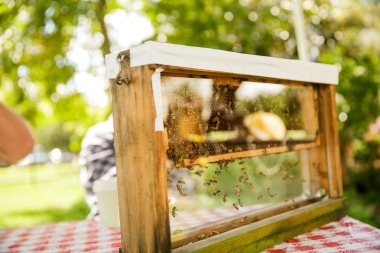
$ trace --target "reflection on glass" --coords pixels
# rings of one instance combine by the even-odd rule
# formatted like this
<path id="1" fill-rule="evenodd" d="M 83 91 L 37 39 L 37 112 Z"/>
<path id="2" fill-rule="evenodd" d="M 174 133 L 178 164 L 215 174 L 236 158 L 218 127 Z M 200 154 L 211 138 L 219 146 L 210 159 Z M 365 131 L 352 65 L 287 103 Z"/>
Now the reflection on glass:
<path id="1" fill-rule="evenodd" d="M 168 170 L 169 190 L 169 202 L 172 238 L 173 242 L 185 240 L 193 233 L 204 230 L 197 238 L 205 234 L 208 238 L 210 233 L 219 233 L 255 220 L 255 213 L 274 207 L 279 203 L 292 204 L 302 199 L 306 199 L 311 196 L 305 195 L 303 184 L 304 178 L 301 171 L 298 151 L 277 154 L 232 160 L 222 160 L 218 162 L 197 165 L 187 168 L 172 168 Z M 218 223 L 221 230 L 216 230 L 211 227 Z M 220 225 L 224 221 L 225 225 Z"/>
<path id="2" fill-rule="evenodd" d="M 227 219 L 233 219 L 225 227 L 238 225 L 242 222 L 252 222 L 251 211 L 259 211 L 281 202 L 292 203 L 304 193 L 305 178 L 301 171 L 301 153 L 294 150 L 294 146 L 315 141 L 317 137 L 317 120 L 314 102 L 314 93 L 311 85 L 300 85 L 288 86 L 268 83 L 240 82 L 235 80 L 183 78 L 175 77 L 162 77 L 165 113 L 164 122 L 168 142 L 167 156 L 170 163 L 168 171 L 171 229 L 174 242 L 183 239 L 192 231 L 201 229 L 202 233 L 192 237 L 191 242 L 221 232 L 216 230 L 204 230 L 205 226 Z M 286 150 L 272 151 L 279 147 L 285 147 Z"/>
<path id="3" fill-rule="evenodd" d="M 313 141 L 317 138 L 317 114 L 315 110 L 313 90 L 312 86 L 287 86 L 274 84 L 247 82 L 230 84 L 210 79 L 204 79 L 169 77 L 162 77 L 164 91 L 165 111 L 165 121 L 169 143 L 168 156 L 174 163 L 184 165 L 184 159 L 196 159 L 202 156 L 206 157 L 229 153 L 263 149 L 276 146 L 288 146 L 290 150 L 298 143 Z"/>

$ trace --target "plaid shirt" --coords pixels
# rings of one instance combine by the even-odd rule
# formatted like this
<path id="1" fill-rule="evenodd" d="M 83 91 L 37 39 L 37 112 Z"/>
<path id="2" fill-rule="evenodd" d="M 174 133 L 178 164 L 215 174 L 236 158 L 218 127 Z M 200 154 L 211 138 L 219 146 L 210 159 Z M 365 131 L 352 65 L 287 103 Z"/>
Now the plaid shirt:
<path id="1" fill-rule="evenodd" d="M 97 218 L 99 213 L 98 208 L 97 200 L 93 190 L 94 181 L 101 179 L 107 179 L 116 176 L 115 156 L 114 145 L 114 134 L 112 116 L 107 121 L 99 123 L 90 128 L 83 139 L 79 160 L 81 168 L 80 180 L 86 191 L 86 200 L 90 208 L 90 213 L 87 218 L 92 219 Z"/>
<path id="2" fill-rule="evenodd" d="M 89 129 L 82 142 L 82 147 L 79 157 L 79 161 L 82 167 L 81 170 L 80 180 L 86 191 L 86 200 L 91 210 L 87 218 L 88 219 L 99 219 L 99 212 L 96 195 L 94 194 L 93 187 L 94 181 L 101 179 L 108 179 L 112 177 L 116 177 L 116 168 L 114 144 L 114 133 L 112 117 L 110 117 L 107 121 L 98 123 Z M 180 197 L 176 187 L 177 182 L 179 179 L 186 180 L 187 183 L 183 186 L 183 190 L 190 195 L 194 195 L 195 183 L 190 177 L 188 169 L 183 168 L 181 169 L 176 169 L 170 173 L 169 177 L 171 181 L 168 185 L 169 195 L 173 197 Z"/>

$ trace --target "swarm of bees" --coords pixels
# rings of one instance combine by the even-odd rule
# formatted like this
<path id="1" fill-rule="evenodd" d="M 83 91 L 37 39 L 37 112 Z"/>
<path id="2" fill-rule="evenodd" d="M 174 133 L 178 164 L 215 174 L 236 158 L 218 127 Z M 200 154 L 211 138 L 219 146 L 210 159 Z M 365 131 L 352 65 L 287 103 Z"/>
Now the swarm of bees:
<path id="1" fill-rule="evenodd" d="M 187 139 L 179 134 L 180 131 L 178 122 L 181 117 L 191 117 L 194 115 L 188 110 L 184 110 L 182 115 L 178 114 L 181 104 L 172 103 L 170 108 L 171 112 L 166 123 L 167 129 L 169 146 L 167 150 L 167 157 L 174 162 L 173 168 L 187 167 L 188 172 L 194 175 L 197 181 L 204 180 L 199 184 L 204 186 L 207 193 L 210 196 L 238 210 L 249 203 L 247 196 L 251 193 L 254 199 L 263 201 L 273 197 L 277 200 L 282 193 L 276 188 L 267 187 L 267 183 L 260 184 L 256 183 L 258 179 L 263 182 L 267 182 L 271 180 L 271 175 L 266 174 L 261 171 L 257 172 L 253 171 L 246 163 L 246 159 L 240 158 L 231 158 L 236 157 L 234 153 L 242 153 L 251 150 L 257 150 L 263 155 L 270 153 L 272 147 L 271 144 L 256 142 L 251 140 L 238 142 L 220 141 L 212 142 L 205 133 L 211 130 L 213 131 L 236 130 L 237 120 L 226 120 L 226 115 L 234 116 L 235 98 L 230 96 L 231 91 L 237 88 L 231 84 L 214 85 L 215 90 L 213 96 L 213 101 L 223 103 L 224 108 L 221 109 L 216 107 L 217 104 L 212 105 L 212 115 L 207 122 L 201 120 L 197 129 L 197 134 L 204 137 L 201 142 Z M 279 174 L 278 179 L 290 183 L 294 178 L 289 169 L 295 167 L 297 163 L 289 161 L 280 168 L 281 174 Z M 190 196 L 185 186 L 188 186 L 183 178 L 175 179 L 169 177 L 171 170 L 168 170 L 168 183 L 173 181 L 180 196 Z M 185 89 L 180 91 L 179 95 L 183 97 L 185 102 L 193 102 L 197 101 L 197 95 Z M 235 169 L 234 174 L 238 176 L 227 186 L 221 185 L 224 180 L 220 179 L 229 174 L 231 169 Z M 199 163 L 201 157 L 207 159 L 215 155 L 223 155 L 220 160 L 209 163 Z M 177 214 L 178 208 L 172 207 L 171 213 L 174 218 Z M 316 164 L 315 169 L 320 171 Z M 197 121 L 194 117 L 192 121 Z"/>
<path id="2" fill-rule="evenodd" d="M 246 159 L 236 159 L 234 160 L 220 160 L 213 164 L 208 163 L 195 166 L 187 166 L 188 171 L 199 177 L 201 177 L 203 181 L 202 185 L 206 188 L 209 195 L 220 199 L 224 203 L 228 205 L 228 202 L 234 209 L 239 210 L 243 207 L 247 197 L 242 194 L 255 194 L 253 198 L 259 201 L 266 198 L 275 198 L 279 194 L 270 187 L 264 187 L 261 193 L 253 190 L 254 186 L 252 182 L 252 177 L 254 174 L 249 173 L 249 167 L 246 163 Z M 279 180 L 291 182 L 295 177 L 290 172 L 290 168 L 297 165 L 297 161 L 292 162 L 288 161 L 280 167 Z M 223 174 L 225 177 L 231 168 L 240 174 L 235 180 L 237 180 L 229 190 L 224 186 L 220 185 L 224 180 L 221 181 L 219 176 Z M 183 189 L 187 182 L 182 178 L 176 179 L 176 188 L 180 196 L 188 196 L 189 194 Z M 176 206 L 171 209 L 171 215 L 176 218 L 178 210 Z M 259 171 L 256 175 L 267 178 L 270 176 Z M 172 171 L 174 169 L 168 169 L 168 176 Z M 258 188 L 263 187 L 261 184 Z"/>

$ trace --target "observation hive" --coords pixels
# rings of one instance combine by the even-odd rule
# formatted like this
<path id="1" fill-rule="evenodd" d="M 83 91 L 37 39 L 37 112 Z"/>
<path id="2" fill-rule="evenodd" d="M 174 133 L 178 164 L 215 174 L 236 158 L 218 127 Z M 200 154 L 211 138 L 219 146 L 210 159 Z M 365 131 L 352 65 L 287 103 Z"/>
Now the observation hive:
<path id="1" fill-rule="evenodd" d="M 129 50 L 106 56 L 107 74 L 111 81 L 112 104 L 115 133 L 115 144 L 122 243 L 122 252 L 215 252 L 225 252 L 260 251 L 292 237 L 344 216 L 344 205 L 335 104 L 335 86 L 338 82 L 338 70 L 336 66 L 316 63 L 243 54 L 211 49 L 153 42 L 147 42 Z"/>

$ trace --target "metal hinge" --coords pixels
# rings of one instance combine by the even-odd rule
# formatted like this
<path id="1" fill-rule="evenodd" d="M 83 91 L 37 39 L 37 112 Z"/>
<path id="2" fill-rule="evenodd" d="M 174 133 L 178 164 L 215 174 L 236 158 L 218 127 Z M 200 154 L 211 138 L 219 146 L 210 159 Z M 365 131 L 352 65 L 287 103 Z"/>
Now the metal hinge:
<path id="1" fill-rule="evenodd" d="M 117 57 L 117 61 L 119 62 L 120 66 L 120 71 L 116 78 L 116 84 L 120 85 L 124 84 L 128 85 L 131 81 L 130 62 L 130 55 L 129 51 L 123 51 L 122 53 L 121 51 Z"/>

